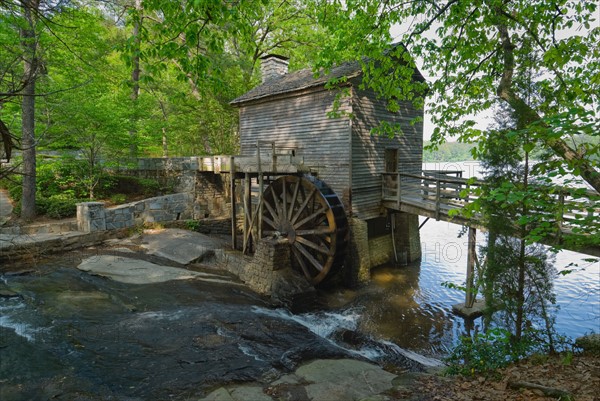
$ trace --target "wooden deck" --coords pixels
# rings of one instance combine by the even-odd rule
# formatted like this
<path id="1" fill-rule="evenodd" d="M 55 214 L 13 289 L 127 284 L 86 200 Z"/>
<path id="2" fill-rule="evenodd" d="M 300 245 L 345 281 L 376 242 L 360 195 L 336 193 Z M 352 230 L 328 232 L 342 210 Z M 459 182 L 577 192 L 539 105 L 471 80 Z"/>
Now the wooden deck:
<path id="1" fill-rule="evenodd" d="M 457 172 L 446 173 L 442 172 L 424 171 L 424 175 L 418 175 L 402 173 L 382 173 L 382 205 L 388 209 L 400 211 L 485 230 L 480 214 L 468 215 L 464 213 L 465 206 L 477 199 L 477 190 L 483 183 L 482 181 L 462 178 Z M 600 223 L 600 195 L 593 191 L 585 191 L 586 197 L 573 198 L 566 190 L 558 189 L 552 196 L 557 204 L 558 213 L 548 217 L 548 222 L 560 228 L 560 236 L 568 236 L 577 232 L 577 226 L 573 224 L 575 220 L 584 217 Z M 600 256 L 600 243 L 579 251 L 593 255 Z"/>
<path id="2" fill-rule="evenodd" d="M 310 169 L 304 165 L 304 158 L 297 156 L 296 148 L 285 148 L 280 146 L 276 147 L 274 142 L 269 142 L 257 141 L 255 148 L 255 153 L 250 156 L 238 156 L 224 155 L 205 157 L 200 158 L 199 163 L 199 171 L 218 173 L 255 174 L 272 174 L 276 175 L 308 173 Z"/>

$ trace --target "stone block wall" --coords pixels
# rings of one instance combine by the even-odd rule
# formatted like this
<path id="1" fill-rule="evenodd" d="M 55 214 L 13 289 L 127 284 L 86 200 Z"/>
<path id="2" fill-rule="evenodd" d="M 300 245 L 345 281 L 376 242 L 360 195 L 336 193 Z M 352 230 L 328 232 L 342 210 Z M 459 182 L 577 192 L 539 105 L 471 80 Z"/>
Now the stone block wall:
<path id="1" fill-rule="evenodd" d="M 155 179 L 162 185 L 166 187 L 173 187 L 176 192 L 194 192 L 196 183 L 196 173 L 199 168 L 199 161 L 198 157 L 181 157 L 179 158 L 142 158 L 138 159 L 137 169 L 124 171 L 123 173 L 130 174 L 138 177 Z"/>
<path id="2" fill-rule="evenodd" d="M 269 296 L 272 302 L 276 304 L 291 307 L 296 298 L 308 294 L 314 294 L 315 289 L 305 278 L 291 268 L 290 256 L 291 249 L 288 240 L 283 238 L 265 239 L 258 242 L 254 257 L 245 265 L 237 270 L 238 277 L 253 290 L 262 295 Z"/>
<path id="3" fill-rule="evenodd" d="M 251 263 L 241 272 L 240 277 L 250 288 L 262 295 L 271 295 L 272 285 L 274 278 L 274 271 L 290 265 L 290 246 L 287 239 L 265 239 L 258 242 L 254 256 Z"/>
<path id="4" fill-rule="evenodd" d="M 395 213 L 391 216 L 395 220 L 396 236 L 395 234 L 396 246 L 399 257 L 405 259 L 401 262 L 409 263 L 418 260 L 422 256 L 419 226 L 419 216 L 407 213 L 399 212 L 401 213 Z"/>
<path id="5" fill-rule="evenodd" d="M 81 203 L 77 205 L 77 219 L 79 231 L 86 232 L 121 229 L 131 227 L 145 223 L 179 220 L 192 218 L 192 211 L 193 195 L 189 193 L 180 193 L 151 198 L 118 206 L 106 210 L 102 202 L 91 202 Z"/>
<path id="6" fill-rule="evenodd" d="M 231 211 L 230 194 L 230 174 L 219 174 L 199 170 L 200 157 L 182 157 L 180 158 L 139 158 L 137 169 L 124 171 L 124 173 L 143 178 L 151 178 L 156 180 L 165 187 L 173 187 L 175 191 L 194 193 L 195 201 L 192 218 L 197 219 L 222 217 L 229 216 Z"/>
<path id="7" fill-rule="evenodd" d="M 100 202 L 86 202 L 77 204 L 77 219 L 78 231 L 87 232 L 103 231 L 106 230 L 106 213 L 104 203 Z"/>
<path id="8" fill-rule="evenodd" d="M 217 174 L 210 172 L 197 172 L 195 183 L 195 194 L 194 217 L 196 219 L 228 216 L 231 214 L 230 179 L 230 174 Z"/>
<path id="9" fill-rule="evenodd" d="M 371 260 L 369 251 L 368 230 L 368 226 L 366 221 L 355 218 L 349 218 L 350 236 L 350 240 L 347 257 L 345 263 L 346 265 L 344 281 L 351 287 L 355 287 L 360 285 L 369 281 L 370 277 Z"/>
<path id="10" fill-rule="evenodd" d="M 390 235 L 386 235 L 378 237 L 368 239 L 369 255 L 371 262 L 371 267 L 375 267 L 389 262 L 394 260 L 394 254 L 392 240 Z"/>

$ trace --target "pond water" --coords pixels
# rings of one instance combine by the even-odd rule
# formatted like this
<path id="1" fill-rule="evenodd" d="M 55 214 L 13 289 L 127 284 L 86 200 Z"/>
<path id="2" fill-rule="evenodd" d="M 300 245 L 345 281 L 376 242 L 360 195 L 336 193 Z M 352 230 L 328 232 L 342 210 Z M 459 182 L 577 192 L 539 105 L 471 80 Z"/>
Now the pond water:
<path id="1" fill-rule="evenodd" d="M 430 220 L 421 228 L 422 260 L 404 267 L 383 266 L 372 271 L 371 283 L 357 291 L 339 290 L 323 295 L 327 304 L 341 311 L 350 310 L 359 315 L 357 325 L 361 331 L 382 339 L 391 341 L 403 348 L 438 357 L 445 356 L 465 331 L 465 320 L 451 313 L 453 304 L 464 302 L 464 293 L 441 284 L 445 282 L 463 284 L 465 280 L 467 252 L 466 236 L 459 237 L 461 226 L 445 222 Z M 571 263 L 579 264 L 574 272 L 564 276 L 557 275 L 554 288 L 557 295 L 558 312 L 555 327 L 558 333 L 573 338 L 592 332 L 600 332 L 600 263 L 583 261 L 590 256 L 562 250 L 557 256 L 555 265 L 558 271 L 572 269 Z M 485 243 L 485 238 L 482 233 L 478 233 L 478 244 Z M 475 325 L 481 327 L 481 319 L 475 319 Z"/>

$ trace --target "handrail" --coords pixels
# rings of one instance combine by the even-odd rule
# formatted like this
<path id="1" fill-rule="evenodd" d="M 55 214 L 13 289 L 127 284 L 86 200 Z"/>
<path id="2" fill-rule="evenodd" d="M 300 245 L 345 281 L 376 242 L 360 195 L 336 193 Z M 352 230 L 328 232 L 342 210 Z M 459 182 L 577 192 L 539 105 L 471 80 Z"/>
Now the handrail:
<path id="1" fill-rule="evenodd" d="M 399 209 L 402 204 L 418 205 L 431 213 L 430 217 L 435 217 L 438 221 L 443 213 L 449 215 L 449 211 L 453 209 L 462 209 L 478 196 L 469 191 L 463 192 L 465 190 L 483 185 L 486 181 L 454 177 L 447 177 L 442 174 L 434 176 L 423 175 L 408 173 L 392 172 L 394 173 L 382 173 L 382 200 L 394 202 Z M 549 187 L 552 191 L 551 196 L 555 197 L 558 207 L 554 217 L 554 222 L 560 229 L 568 229 L 571 225 L 575 215 L 586 215 L 590 218 L 596 218 L 600 213 L 600 208 L 596 207 L 597 200 L 600 195 L 594 191 L 585 189 L 581 198 L 569 196 L 573 190 L 582 191 L 582 189 L 559 187 Z M 477 215 L 470 218 L 477 221 Z"/>

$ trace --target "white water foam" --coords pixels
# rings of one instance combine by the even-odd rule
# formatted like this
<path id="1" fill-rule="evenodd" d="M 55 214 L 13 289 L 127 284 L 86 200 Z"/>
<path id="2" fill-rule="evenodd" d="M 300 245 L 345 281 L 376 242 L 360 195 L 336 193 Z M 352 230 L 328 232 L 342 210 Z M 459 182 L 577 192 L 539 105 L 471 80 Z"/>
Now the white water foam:
<path id="1" fill-rule="evenodd" d="M 361 316 L 358 310 L 352 309 L 347 310 L 342 313 L 323 312 L 315 313 L 306 313 L 297 315 L 291 314 L 288 310 L 282 309 L 270 309 L 259 307 L 253 307 L 253 312 L 269 316 L 293 321 L 302 325 L 318 336 L 329 339 L 332 334 L 340 329 L 351 330 L 353 331 L 357 329 L 359 320 Z"/>
<path id="2" fill-rule="evenodd" d="M 19 336 L 24 338 L 29 342 L 34 342 L 40 337 L 40 333 L 44 332 L 45 328 L 36 328 L 29 324 L 23 323 L 13 318 L 19 315 L 26 306 L 22 301 L 7 300 L 0 302 L 0 327 L 11 329 Z"/>
<path id="3" fill-rule="evenodd" d="M 258 361 L 265 361 L 264 359 L 260 358 L 260 357 L 257 353 L 253 352 L 251 348 L 247 346 L 240 344 L 238 344 L 238 348 L 243 354 L 251 357 Z"/>
<path id="4" fill-rule="evenodd" d="M 375 361 L 381 360 L 390 350 L 409 359 L 413 360 L 425 366 L 433 367 L 445 365 L 441 361 L 423 356 L 412 351 L 406 350 L 389 341 L 383 340 L 378 342 L 383 347 L 378 347 L 376 342 L 370 346 L 365 346 L 360 349 L 354 349 L 345 347 L 335 342 L 331 335 L 342 330 L 356 331 L 361 317 L 359 309 L 349 309 L 339 313 L 327 312 L 307 313 L 295 315 L 284 309 L 270 309 L 259 307 L 253 307 L 253 312 L 269 316 L 293 321 L 300 324 L 308 329 L 315 334 L 325 339 L 334 345 L 347 351 L 352 354 L 361 356 L 370 360 Z"/>

